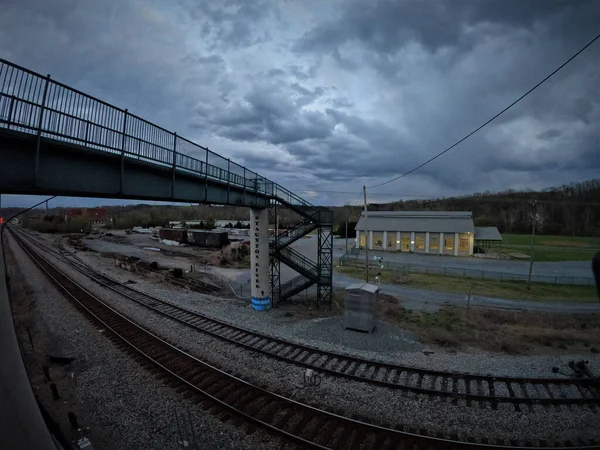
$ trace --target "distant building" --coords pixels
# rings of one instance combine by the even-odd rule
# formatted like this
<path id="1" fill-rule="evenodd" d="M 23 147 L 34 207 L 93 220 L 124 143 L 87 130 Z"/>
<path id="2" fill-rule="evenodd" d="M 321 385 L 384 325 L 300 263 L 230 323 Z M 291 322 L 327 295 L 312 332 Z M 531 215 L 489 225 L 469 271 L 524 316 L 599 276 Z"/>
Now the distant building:
<path id="1" fill-rule="evenodd" d="M 473 253 L 475 229 L 471 212 L 419 211 L 374 211 L 368 212 L 367 219 L 368 241 L 369 249 L 390 251 L 461 256 L 471 256 Z M 367 244 L 367 237 L 365 233 L 365 218 L 363 212 L 356 226 L 356 246 L 363 249 Z"/>
<path id="2" fill-rule="evenodd" d="M 101 226 L 106 225 L 112 222 L 112 220 L 108 215 L 108 213 L 105 208 L 95 207 L 97 208 L 67 208 L 64 215 L 65 221 L 69 221 L 73 218 L 82 218 L 87 220 L 93 225 Z"/>
<path id="3" fill-rule="evenodd" d="M 215 223 L 215 227 L 218 228 L 223 228 L 227 227 L 230 228 L 234 228 L 236 224 L 240 223 L 243 227 L 249 227 L 250 223 L 250 221 L 242 220 L 216 220 Z"/>

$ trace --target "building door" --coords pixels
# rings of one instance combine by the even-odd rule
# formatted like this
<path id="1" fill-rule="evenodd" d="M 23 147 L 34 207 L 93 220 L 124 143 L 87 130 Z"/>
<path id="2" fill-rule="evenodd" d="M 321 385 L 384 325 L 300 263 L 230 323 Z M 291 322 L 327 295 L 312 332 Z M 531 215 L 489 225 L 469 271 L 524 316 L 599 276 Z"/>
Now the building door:
<path id="1" fill-rule="evenodd" d="M 414 249 L 415 253 L 425 253 L 425 248 L 426 234 L 424 233 L 416 233 L 415 236 L 415 245 Z"/>
<path id="2" fill-rule="evenodd" d="M 429 253 L 435 254 L 439 254 L 439 234 L 437 233 L 430 233 L 429 246 Z"/>
<path id="3" fill-rule="evenodd" d="M 364 233 L 361 233 L 360 236 L 360 241 L 359 246 L 362 250 L 363 247 L 364 249 L 366 245 L 366 237 Z"/>
<path id="4" fill-rule="evenodd" d="M 392 251 L 396 249 L 396 232 L 387 231 L 387 249 L 388 251 Z"/>
<path id="5" fill-rule="evenodd" d="M 404 233 L 403 233 L 401 241 L 401 251 L 404 252 L 409 252 L 410 250 L 410 237 L 408 236 L 404 236 Z"/>
<path id="6" fill-rule="evenodd" d="M 373 232 L 373 249 L 379 250 L 383 250 L 383 232 Z"/>
<path id="7" fill-rule="evenodd" d="M 459 252 L 459 256 L 469 256 L 470 239 L 470 235 L 466 233 L 460 233 L 459 236 L 459 246 L 458 250 Z"/>
<path id="8" fill-rule="evenodd" d="M 444 235 L 444 254 L 451 255 L 455 254 L 454 253 L 454 234 L 450 234 L 450 236 L 448 236 Z"/>

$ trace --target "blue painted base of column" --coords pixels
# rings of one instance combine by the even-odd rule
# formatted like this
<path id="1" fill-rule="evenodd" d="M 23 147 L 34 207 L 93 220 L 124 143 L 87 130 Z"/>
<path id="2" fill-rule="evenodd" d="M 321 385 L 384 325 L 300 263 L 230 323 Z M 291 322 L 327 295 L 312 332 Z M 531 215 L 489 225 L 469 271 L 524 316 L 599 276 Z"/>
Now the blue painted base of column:
<path id="1" fill-rule="evenodd" d="M 263 298 L 252 297 L 252 305 L 253 309 L 259 311 L 263 311 L 271 309 L 272 306 L 270 297 L 261 297 Z"/>

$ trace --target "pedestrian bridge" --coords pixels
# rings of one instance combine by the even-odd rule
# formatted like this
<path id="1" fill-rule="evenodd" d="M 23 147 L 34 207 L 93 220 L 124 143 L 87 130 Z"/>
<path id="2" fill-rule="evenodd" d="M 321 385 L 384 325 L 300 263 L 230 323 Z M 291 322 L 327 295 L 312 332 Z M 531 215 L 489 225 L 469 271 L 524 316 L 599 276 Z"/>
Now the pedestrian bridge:
<path id="1" fill-rule="evenodd" d="M 331 297 L 332 241 L 332 212 L 316 207 L 278 184 L 187 139 L 130 113 L 61 83 L 0 58 L 0 193 L 133 199 L 230 205 L 272 209 L 282 206 L 296 210 L 304 219 L 294 229 L 296 238 L 312 229 L 305 224 L 317 224 L 319 231 L 319 247 L 318 264 L 311 266 L 306 258 L 295 257 L 296 265 L 304 270 L 291 287 L 282 284 L 278 277 L 282 249 L 291 241 L 288 236 L 271 244 L 271 273 L 271 289 L 273 297 L 280 301 L 313 284 L 318 284 L 318 300 L 329 302 Z"/>

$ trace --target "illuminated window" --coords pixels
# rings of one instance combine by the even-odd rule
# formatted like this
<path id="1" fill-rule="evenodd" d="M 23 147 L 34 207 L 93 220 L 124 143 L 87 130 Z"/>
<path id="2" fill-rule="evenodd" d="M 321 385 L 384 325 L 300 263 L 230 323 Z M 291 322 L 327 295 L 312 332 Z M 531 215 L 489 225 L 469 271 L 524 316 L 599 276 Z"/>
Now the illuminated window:
<path id="1" fill-rule="evenodd" d="M 445 237 L 444 240 L 444 250 L 453 250 L 454 237 Z"/>
<path id="2" fill-rule="evenodd" d="M 406 252 L 408 252 L 410 249 L 410 240 L 408 236 L 403 236 L 402 238 L 401 251 Z"/>
<path id="3" fill-rule="evenodd" d="M 439 237 L 430 237 L 430 250 L 438 250 L 439 248 Z"/>
<path id="4" fill-rule="evenodd" d="M 462 251 L 468 251 L 469 247 L 469 239 L 467 238 L 461 238 L 459 242 L 459 250 Z"/>
<path id="5" fill-rule="evenodd" d="M 416 248 L 420 250 L 424 249 L 425 247 L 425 241 L 422 237 L 418 236 L 416 238 Z"/>

